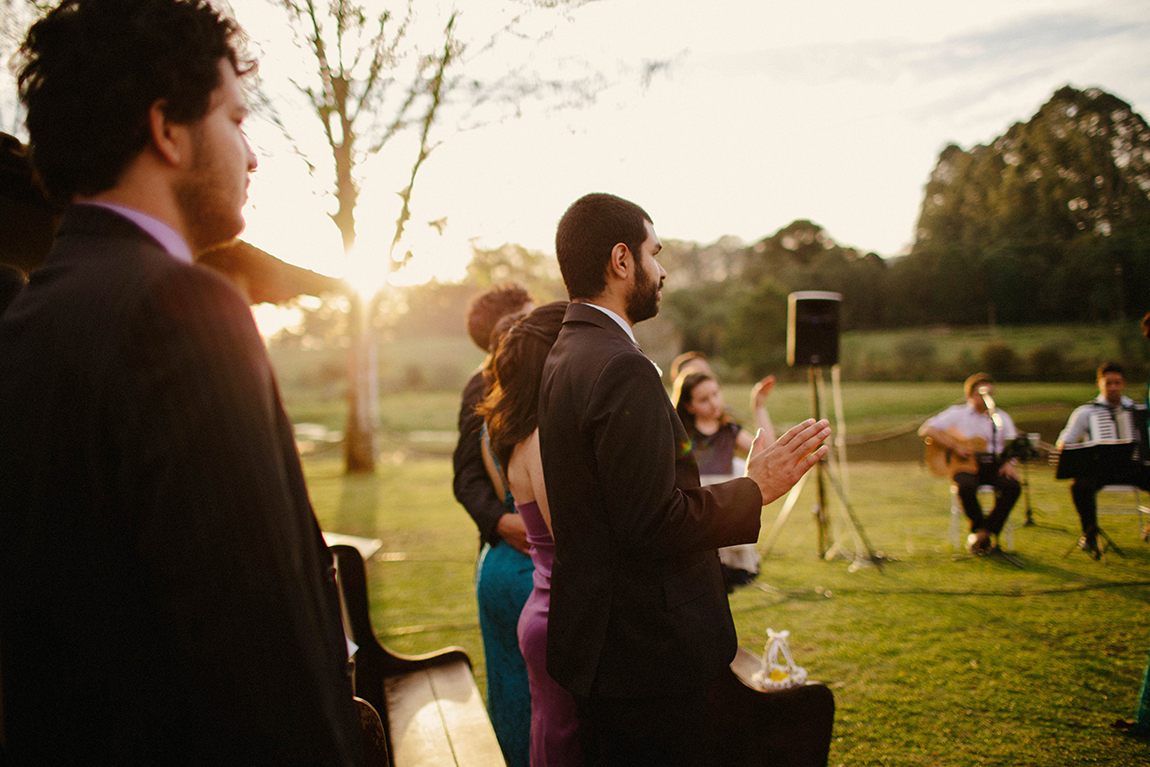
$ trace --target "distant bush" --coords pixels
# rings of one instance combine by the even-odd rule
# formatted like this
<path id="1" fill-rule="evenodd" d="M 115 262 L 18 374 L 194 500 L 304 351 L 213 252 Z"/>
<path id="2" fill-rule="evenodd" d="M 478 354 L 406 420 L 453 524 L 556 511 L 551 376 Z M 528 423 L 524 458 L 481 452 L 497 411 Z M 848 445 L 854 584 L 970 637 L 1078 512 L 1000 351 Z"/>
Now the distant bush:
<path id="1" fill-rule="evenodd" d="M 1002 381 L 1015 380 L 1019 377 L 1020 361 L 1018 356 L 1011 344 L 1001 341 L 992 341 L 984 346 L 980 353 L 980 359 L 982 370 L 997 380 Z"/>
<path id="2" fill-rule="evenodd" d="M 1069 380 L 1069 369 L 1063 344 L 1055 343 L 1048 343 L 1031 350 L 1028 356 L 1028 360 L 1032 377 L 1037 380 L 1044 381 L 1060 381 Z"/>
<path id="3" fill-rule="evenodd" d="M 403 380 L 403 384 L 404 389 L 417 391 L 424 389 L 424 372 L 421 366 L 415 364 L 411 364 L 404 367 Z"/>
<path id="4" fill-rule="evenodd" d="M 902 369 L 898 377 L 914 380 L 923 380 L 932 376 L 937 354 L 937 345 L 927 336 L 922 334 L 908 335 L 896 344 L 895 351 Z"/>

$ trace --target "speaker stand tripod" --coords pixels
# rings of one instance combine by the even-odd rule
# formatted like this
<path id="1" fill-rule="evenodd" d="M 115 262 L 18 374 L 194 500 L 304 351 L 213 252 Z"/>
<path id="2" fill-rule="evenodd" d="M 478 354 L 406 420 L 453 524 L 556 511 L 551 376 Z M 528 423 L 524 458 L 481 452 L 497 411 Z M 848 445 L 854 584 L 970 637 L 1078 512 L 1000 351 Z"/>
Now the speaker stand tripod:
<path id="1" fill-rule="evenodd" d="M 867 539 L 864 531 L 847 498 L 841 483 L 832 475 L 826 456 L 809 472 L 804 474 L 788 494 L 786 501 L 764 543 L 763 555 L 769 554 L 774 545 L 783 526 L 797 502 L 809 476 L 814 472 L 817 482 L 817 498 L 813 511 L 817 528 L 819 557 L 829 561 L 840 557 L 853 560 L 848 571 L 853 572 L 864 566 L 873 565 L 881 571 L 883 558 L 874 552 Z M 846 521 L 855 544 L 854 558 L 846 556 L 841 540 L 830 544 L 829 515 L 827 511 L 827 487 L 829 483 L 846 514 Z M 817 419 L 820 413 L 819 400 L 819 384 L 822 380 L 822 369 L 811 365 L 808 370 L 812 396 L 813 415 Z M 859 551 L 865 551 L 865 557 L 861 555 Z"/>

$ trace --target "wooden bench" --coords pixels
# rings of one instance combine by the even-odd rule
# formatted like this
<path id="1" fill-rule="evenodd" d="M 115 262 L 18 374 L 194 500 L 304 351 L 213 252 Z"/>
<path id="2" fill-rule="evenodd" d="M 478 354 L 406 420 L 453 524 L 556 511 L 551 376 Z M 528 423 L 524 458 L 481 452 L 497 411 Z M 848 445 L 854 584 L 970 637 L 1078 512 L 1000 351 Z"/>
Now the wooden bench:
<path id="1" fill-rule="evenodd" d="M 343 605 L 345 629 L 358 648 L 353 659 L 355 695 L 377 711 L 382 725 L 384 744 L 364 746 L 371 759 L 368 766 L 389 765 L 400 767 L 455 765 L 470 767 L 505 766 L 505 762 L 472 673 L 469 657 L 461 648 L 448 648 L 427 654 L 409 657 L 392 651 L 378 641 L 371 624 L 364 561 L 357 549 L 347 545 L 332 546 Z M 361 718 L 365 723 L 365 732 L 370 732 L 371 711 L 361 704 Z"/>

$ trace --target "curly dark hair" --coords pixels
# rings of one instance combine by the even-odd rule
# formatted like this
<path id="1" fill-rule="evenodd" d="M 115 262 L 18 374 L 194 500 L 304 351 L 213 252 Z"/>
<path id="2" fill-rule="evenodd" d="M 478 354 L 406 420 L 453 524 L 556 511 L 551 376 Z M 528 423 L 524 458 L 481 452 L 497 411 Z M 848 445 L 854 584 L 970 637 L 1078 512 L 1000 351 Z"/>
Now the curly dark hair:
<path id="1" fill-rule="evenodd" d="M 240 61 L 237 50 L 242 34 L 237 24 L 219 13 L 203 0 L 64 0 L 31 27 L 19 53 L 17 78 L 20 98 L 25 107 L 31 159 L 50 198 L 65 205 L 77 195 L 93 195 L 114 187 L 127 167 L 150 142 L 149 109 L 161 100 L 166 117 L 179 124 L 192 124 L 208 112 L 211 94 L 220 84 L 219 62 L 225 58 L 241 76 L 255 65 Z"/>
<path id="2" fill-rule="evenodd" d="M 558 301 L 539 307 L 513 325 L 503 337 L 494 353 L 490 368 L 494 378 L 490 392 L 475 410 L 486 419 L 492 451 L 505 468 L 508 464 L 515 445 L 530 436 L 537 426 L 538 402 L 544 363 L 561 329 L 568 302 Z"/>
<path id="3" fill-rule="evenodd" d="M 650 216 L 638 205 L 613 195 L 601 193 L 593 193 L 580 198 L 567 209 L 559 223 L 556 235 L 556 253 L 564 283 L 571 299 L 594 299 L 602 293 L 606 286 L 606 271 L 612 249 L 619 243 L 623 243 L 638 258 L 647 235 L 645 222 L 653 222 Z"/>
<path id="4" fill-rule="evenodd" d="M 488 352 L 493 351 L 492 334 L 498 322 L 507 315 L 519 312 L 527 304 L 532 303 L 532 298 L 524 287 L 515 283 L 508 283 L 490 289 L 472 299 L 467 311 L 467 324 L 468 332 L 474 343 L 481 349 Z"/>

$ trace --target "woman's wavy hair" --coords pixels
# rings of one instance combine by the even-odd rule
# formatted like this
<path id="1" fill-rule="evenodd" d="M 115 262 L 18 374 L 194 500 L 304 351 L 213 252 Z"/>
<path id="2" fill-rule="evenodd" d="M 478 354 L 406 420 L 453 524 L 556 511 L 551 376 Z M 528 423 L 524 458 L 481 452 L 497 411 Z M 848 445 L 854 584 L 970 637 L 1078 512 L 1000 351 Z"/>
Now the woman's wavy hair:
<path id="1" fill-rule="evenodd" d="M 32 162 L 47 193 L 56 203 L 67 204 L 77 195 L 90 196 L 114 187 L 127 167 L 150 142 L 149 112 L 153 104 L 161 100 L 166 117 L 176 123 L 190 125 L 208 113 L 211 94 L 220 84 L 219 62 L 226 59 L 240 76 L 255 65 L 240 62 L 237 50 L 242 34 L 237 25 L 203 0 L 65 0 L 32 25 L 16 59 L 19 96 L 25 107 Z"/>
<path id="2" fill-rule="evenodd" d="M 508 465 L 514 446 L 531 435 L 538 425 L 538 402 L 544 363 L 561 329 L 568 302 L 560 301 L 541 306 L 514 324 L 503 337 L 496 348 L 489 369 L 492 380 L 489 392 L 476 411 L 485 418 L 493 453 L 504 467 Z"/>

